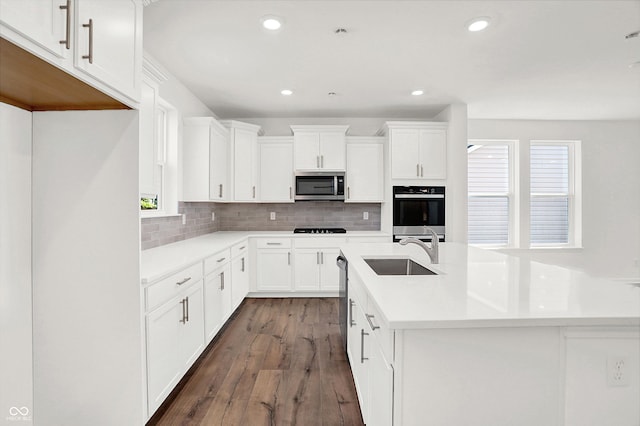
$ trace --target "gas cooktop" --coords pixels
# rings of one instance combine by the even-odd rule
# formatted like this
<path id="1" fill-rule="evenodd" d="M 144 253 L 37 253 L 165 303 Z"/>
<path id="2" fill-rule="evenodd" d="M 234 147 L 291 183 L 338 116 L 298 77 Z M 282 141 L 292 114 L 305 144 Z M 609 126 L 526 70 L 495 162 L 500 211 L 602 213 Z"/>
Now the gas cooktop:
<path id="1" fill-rule="evenodd" d="M 319 234 L 342 233 L 346 233 L 346 230 L 343 228 L 295 228 L 293 233 L 302 233 Z"/>

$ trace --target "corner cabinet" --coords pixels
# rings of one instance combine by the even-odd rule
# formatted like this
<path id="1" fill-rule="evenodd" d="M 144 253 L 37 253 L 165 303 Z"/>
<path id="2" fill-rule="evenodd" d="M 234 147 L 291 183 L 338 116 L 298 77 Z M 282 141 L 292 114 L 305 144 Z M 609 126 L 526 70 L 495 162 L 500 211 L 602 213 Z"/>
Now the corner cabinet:
<path id="1" fill-rule="evenodd" d="M 259 163 L 260 201 L 265 202 L 294 202 L 293 190 L 294 184 L 293 159 L 293 138 L 289 137 L 258 137 Z"/>
<path id="2" fill-rule="evenodd" d="M 346 166 L 345 136 L 349 126 L 318 125 L 320 126 L 297 125 L 299 126 L 291 126 L 294 136 L 294 164 L 296 170 L 307 170 L 344 171 Z"/>
<path id="3" fill-rule="evenodd" d="M 346 147 L 346 176 L 345 180 L 346 188 L 345 203 L 357 202 L 384 202 L 384 163 L 383 159 L 384 145 L 384 138 L 380 137 L 348 137 Z"/>
<path id="4" fill-rule="evenodd" d="M 387 122 L 384 128 L 389 140 L 391 156 L 391 179 L 427 180 L 432 179 L 446 179 L 447 124 L 442 122 Z"/>
<path id="5" fill-rule="evenodd" d="M 130 105 L 137 103 L 140 97 L 142 66 L 142 19 L 143 9 L 141 0 L 119 0 L 115 1 L 93 0 L 0 0 L 0 35 L 28 51 L 86 82 L 109 95 Z M 117 28 L 117 37 L 113 34 Z"/>
<path id="6" fill-rule="evenodd" d="M 182 158 L 183 182 L 182 201 L 224 201 L 229 199 L 228 170 L 228 156 L 229 134 L 228 130 L 212 117 L 193 117 L 184 119 L 183 136 L 183 154 Z"/>
<path id="7" fill-rule="evenodd" d="M 255 202 L 259 200 L 258 173 L 258 155 L 257 138 L 262 129 L 259 126 L 231 120 L 220 121 L 226 127 L 229 129 L 230 138 L 232 171 L 231 175 L 233 178 L 233 201 L 241 201 Z"/>

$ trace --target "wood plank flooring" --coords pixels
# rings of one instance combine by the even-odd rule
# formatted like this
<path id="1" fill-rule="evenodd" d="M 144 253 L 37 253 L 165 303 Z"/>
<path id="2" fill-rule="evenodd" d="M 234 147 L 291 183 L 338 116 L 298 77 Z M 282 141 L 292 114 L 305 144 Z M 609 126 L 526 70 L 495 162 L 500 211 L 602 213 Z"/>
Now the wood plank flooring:
<path id="1" fill-rule="evenodd" d="M 147 425 L 212 425 L 231 426 L 235 425 L 260 426 L 264 425 L 281 426 L 354 426 L 363 425 L 352 376 L 346 355 L 343 350 L 338 325 L 338 298 L 285 298 L 281 299 L 246 299 L 222 332 L 185 379 L 174 397 L 162 406 Z"/>

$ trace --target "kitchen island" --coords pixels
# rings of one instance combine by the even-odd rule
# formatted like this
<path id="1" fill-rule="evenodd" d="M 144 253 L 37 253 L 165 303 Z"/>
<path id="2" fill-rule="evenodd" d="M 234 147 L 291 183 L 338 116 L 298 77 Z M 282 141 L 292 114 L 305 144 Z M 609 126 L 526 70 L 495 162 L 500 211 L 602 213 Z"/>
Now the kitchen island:
<path id="1" fill-rule="evenodd" d="M 639 424 L 640 418 L 637 402 L 640 398 L 640 289 L 631 285 L 590 277 L 581 272 L 453 243 L 440 243 L 440 262 L 434 266 L 420 247 L 389 244 L 349 244 L 340 248 L 348 261 L 349 285 L 348 353 L 365 421 L 369 425 L 572 425 Z M 408 257 L 434 271 L 438 275 L 390 276 L 377 275 L 363 259 Z"/>

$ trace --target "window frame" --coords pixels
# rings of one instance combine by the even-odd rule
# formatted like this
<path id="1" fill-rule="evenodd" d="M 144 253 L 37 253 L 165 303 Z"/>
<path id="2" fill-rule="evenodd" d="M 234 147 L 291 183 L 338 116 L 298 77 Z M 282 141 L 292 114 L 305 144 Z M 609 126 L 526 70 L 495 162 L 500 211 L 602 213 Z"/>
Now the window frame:
<path id="1" fill-rule="evenodd" d="M 582 175 L 581 140 L 547 140 L 531 139 L 527 151 L 527 158 L 529 163 L 528 192 L 526 201 L 529 206 L 529 216 L 527 225 L 529 230 L 529 240 L 527 245 L 529 249 L 537 250 L 544 249 L 573 248 L 581 248 L 582 244 Z M 568 149 L 568 193 L 566 194 L 568 201 L 568 236 L 567 243 L 552 243 L 532 244 L 531 239 L 531 218 L 530 211 L 531 199 L 550 195 L 537 194 L 532 193 L 530 184 L 531 180 L 531 146 L 566 146 Z"/>
<path id="2" fill-rule="evenodd" d="M 508 193 L 467 193 L 467 200 L 472 197 L 477 198 L 503 196 L 507 197 L 508 205 L 508 235 L 506 244 L 492 244 L 474 243 L 469 245 L 485 248 L 493 248 L 500 249 L 519 247 L 520 212 L 519 191 L 519 157 L 519 140 L 511 139 L 468 139 L 468 145 L 476 145 L 485 146 L 489 145 L 502 146 L 506 146 L 508 151 Z M 467 214 L 467 227 L 468 225 L 468 212 Z"/>

